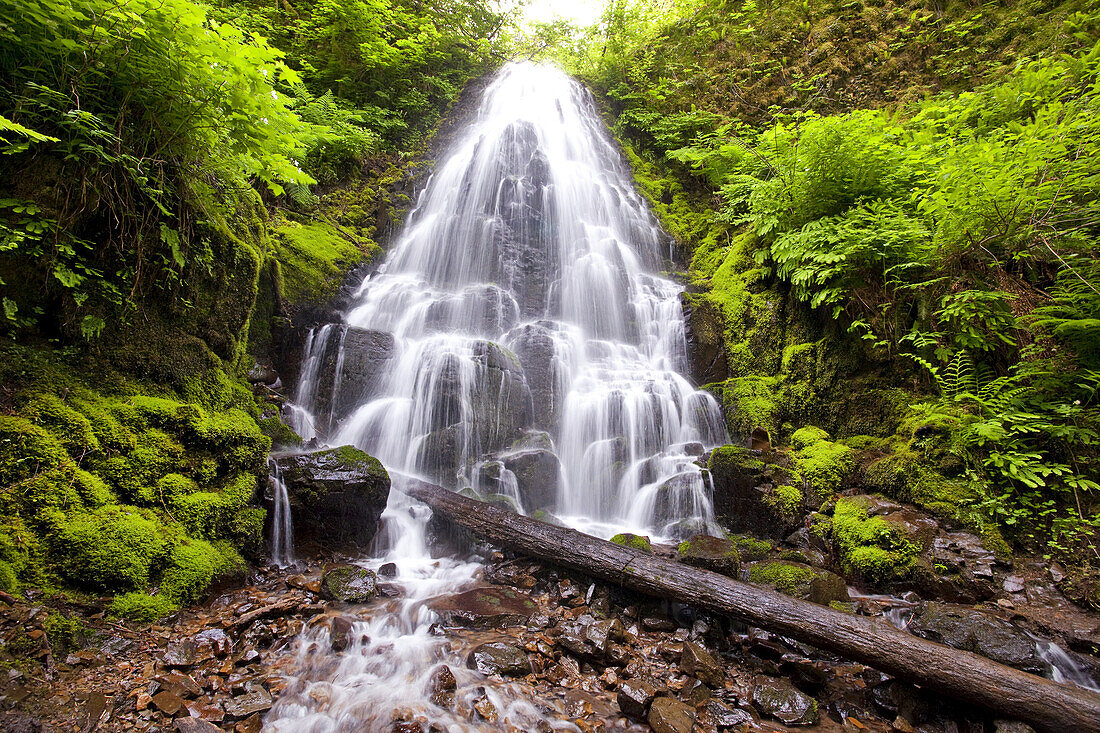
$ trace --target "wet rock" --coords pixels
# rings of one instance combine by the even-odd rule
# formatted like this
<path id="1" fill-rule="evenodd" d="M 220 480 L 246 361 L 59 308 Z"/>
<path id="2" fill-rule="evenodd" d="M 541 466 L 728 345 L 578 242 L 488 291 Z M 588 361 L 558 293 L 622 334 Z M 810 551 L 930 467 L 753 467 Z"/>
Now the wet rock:
<path id="1" fill-rule="evenodd" d="M 729 377 L 726 357 L 725 326 L 718 306 L 708 299 L 683 293 L 682 298 L 688 347 L 690 358 L 691 374 L 697 384 L 710 384 L 724 381 Z"/>
<path id="2" fill-rule="evenodd" d="M 224 709 L 227 716 L 233 718 L 246 718 L 254 714 L 269 710 L 272 705 L 272 699 L 267 690 L 262 687 L 253 685 L 250 692 L 231 698 L 225 702 Z"/>
<path id="3" fill-rule="evenodd" d="M 174 730 L 178 733 L 221 733 L 221 729 L 209 722 L 197 718 L 189 717 L 179 718 L 174 721 Z"/>
<path id="4" fill-rule="evenodd" d="M 333 421 L 339 420 L 349 415 L 377 389 L 380 377 L 394 355 L 395 340 L 391 333 L 345 326 L 343 341 L 344 350 L 340 373 L 338 377 L 340 389 L 335 391 L 332 412 Z"/>
<path id="5" fill-rule="evenodd" d="M 714 688 L 718 688 L 724 685 L 725 675 L 721 666 L 714 656 L 702 645 L 692 641 L 684 641 L 683 650 L 680 660 L 680 665 L 683 672 Z"/>
<path id="6" fill-rule="evenodd" d="M 611 642 L 622 640 L 625 632 L 623 625 L 618 619 L 609 619 L 597 621 L 586 615 L 577 621 L 561 624 L 558 645 L 578 657 L 602 661 L 607 657 Z"/>
<path id="7" fill-rule="evenodd" d="M 467 657 L 467 667 L 486 675 L 495 674 L 503 676 L 522 676 L 530 673 L 531 669 L 526 653 L 518 647 L 502 642 L 490 642 L 475 647 Z"/>
<path id="8" fill-rule="evenodd" d="M 338 616 L 331 621 L 330 628 L 330 636 L 331 646 L 333 650 L 338 652 L 343 651 L 351 644 L 354 620 L 345 616 Z"/>
<path id="9" fill-rule="evenodd" d="M 655 687 L 643 679 L 629 679 L 620 682 L 617 697 L 618 706 L 623 714 L 632 719 L 641 722 L 645 721 L 651 704 L 656 694 Z"/>
<path id="10" fill-rule="evenodd" d="M 390 563 L 386 563 L 379 567 L 376 575 L 381 578 L 396 578 L 398 571 L 397 565 L 391 562 Z"/>
<path id="11" fill-rule="evenodd" d="M 771 501 L 773 487 L 790 481 L 790 477 L 781 468 L 750 453 L 747 448 L 731 445 L 714 449 L 706 463 L 713 482 L 712 498 L 716 517 L 723 527 L 735 533 L 747 533 L 760 538 L 776 540 L 786 537 L 802 525 L 801 513 L 786 514 Z"/>
<path id="12" fill-rule="evenodd" d="M 369 569 L 354 565 L 333 565 L 325 568 L 321 582 L 321 596 L 325 599 L 348 603 L 368 603 L 377 593 L 377 581 L 375 573 Z"/>
<path id="13" fill-rule="evenodd" d="M 480 718 L 489 723 L 495 723 L 498 717 L 498 713 L 496 708 L 490 700 L 486 696 L 482 695 L 473 705 L 474 710 Z"/>
<path id="14" fill-rule="evenodd" d="M 518 492 L 524 507 L 527 511 L 546 510 L 556 506 L 561 473 L 561 465 L 557 456 L 551 450 L 537 449 L 504 455 L 501 459 L 505 467 L 515 475 Z"/>
<path id="15" fill-rule="evenodd" d="M 162 691 L 152 696 L 152 703 L 159 711 L 168 716 L 172 717 L 179 713 L 184 707 L 184 703 L 181 697 L 172 692 L 166 691 Z"/>
<path id="16" fill-rule="evenodd" d="M 560 379 L 559 368 L 555 359 L 555 343 L 552 334 L 553 324 L 549 322 L 540 322 L 521 325 L 508 334 L 508 343 L 523 363 L 525 375 L 530 388 L 534 406 L 533 423 L 540 428 L 549 428 L 558 422 L 564 395 L 558 394 Z"/>
<path id="17" fill-rule="evenodd" d="M 430 605 L 448 624 L 476 628 L 497 628 L 524 624 L 538 609 L 537 605 L 524 595 L 511 588 L 495 587 L 483 587 L 433 600 Z"/>
<path id="18" fill-rule="evenodd" d="M 188 675 L 177 672 L 173 672 L 163 675 L 158 675 L 155 680 L 162 688 L 183 698 L 193 698 L 198 696 L 202 693 L 202 689 L 194 679 Z"/>
<path id="19" fill-rule="evenodd" d="M 769 585 L 780 592 L 790 596 L 826 605 L 834 601 L 845 602 L 850 600 L 845 580 L 834 573 L 799 562 L 779 561 L 756 563 L 750 569 L 750 582 Z"/>
<path id="20" fill-rule="evenodd" d="M 703 704 L 711 697 L 712 691 L 707 685 L 697 679 L 692 680 L 689 678 L 688 682 L 680 691 L 679 698 L 691 706 L 696 708 Z"/>
<path id="21" fill-rule="evenodd" d="M 705 703 L 703 710 L 706 721 L 719 728 L 735 728 L 741 726 L 752 726 L 755 722 L 751 713 L 745 710 L 731 707 L 720 700 L 712 698 Z M 704 722 L 702 718 L 699 722 Z"/>
<path id="22" fill-rule="evenodd" d="M 229 655 L 232 649 L 232 641 L 222 629 L 215 628 L 205 630 L 189 638 L 168 646 L 162 659 L 163 663 L 170 668 L 184 668 L 191 667 L 214 658 L 223 658 Z"/>
<path id="23" fill-rule="evenodd" d="M 201 699 L 192 701 L 186 704 L 188 712 L 191 717 L 214 723 L 221 722 L 225 716 L 224 708 L 220 702 L 208 699 Z"/>
<path id="24" fill-rule="evenodd" d="M 387 472 L 378 460 L 353 447 L 347 446 L 310 453 L 274 456 L 290 496 L 296 538 L 312 539 L 322 546 L 331 548 L 366 547 L 375 535 L 381 514 L 388 499 L 390 480 Z"/>
<path id="25" fill-rule="evenodd" d="M 994 721 L 995 729 L 995 733 L 1035 733 L 1035 730 L 1029 725 L 1020 721 L 1006 720 L 999 719 Z"/>
<path id="26" fill-rule="evenodd" d="M 434 705 L 446 709 L 453 709 L 455 701 L 455 695 L 457 687 L 456 678 L 448 665 L 440 665 L 432 674 L 429 684 L 429 698 Z"/>
<path id="27" fill-rule="evenodd" d="M 1044 673 L 1048 666 L 1039 656 L 1035 642 L 1025 630 L 1006 620 L 965 606 L 928 602 L 914 617 L 908 628 L 913 633 L 923 638 L 943 643 L 953 647 L 977 653 L 1000 663 L 1038 674 Z"/>
<path id="28" fill-rule="evenodd" d="M 683 702 L 669 697 L 661 697 L 653 700 L 647 717 L 647 721 L 655 733 L 691 733 L 695 719 L 693 710 Z"/>
<path id="29" fill-rule="evenodd" d="M 758 676 L 755 680 L 751 698 L 753 706 L 763 715 L 777 719 L 787 725 L 814 725 L 818 719 L 818 706 L 816 700 L 804 694 L 787 681 L 782 679 L 763 676 Z"/>
<path id="30" fill-rule="evenodd" d="M 740 564 L 737 550 L 733 542 L 726 539 L 705 535 L 695 535 L 679 545 L 678 550 L 681 560 L 687 564 L 703 568 L 735 578 L 739 577 Z"/>

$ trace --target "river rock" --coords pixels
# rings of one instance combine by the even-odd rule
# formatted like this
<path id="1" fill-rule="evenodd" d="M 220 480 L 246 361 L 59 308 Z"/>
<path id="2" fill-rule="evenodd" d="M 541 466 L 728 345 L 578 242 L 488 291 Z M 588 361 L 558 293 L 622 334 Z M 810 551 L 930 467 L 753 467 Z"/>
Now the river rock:
<path id="1" fill-rule="evenodd" d="M 192 717 L 177 718 L 174 722 L 174 730 L 178 733 L 222 733 L 221 729 L 215 725 L 207 721 Z"/>
<path id="2" fill-rule="evenodd" d="M 699 723 L 708 722 L 715 727 L 724 728 L 737 728 L 741 726 L 752 726 L 755 722 L 753 715 L 745 710 L 731 707 L 720 700 L 713 698 L 707 700 L 703 708 L 703 714 L 700 718 Z"/>
<path id="3" fill-rule="evenodd" d="M 446 665 L 440 665 L 432 674 L 429 684 L 429 697 L 432 703 L 444 709 L 453 709 L 455 701 L 455 695 L 457 687 L 457 682 L 452 670 Z"/>
<path id="4" fill-rule="evenodd" d="M 691 733 L 695 719 L 693 710 L 683 702 L 669 697 L 661 697 L 655 699 L 652 703 L 647 717 L 647 721 L 655 733 Z"/>
<path id="5" fill-rule="evenodd" d="M 645 721 L 651 704 L 656 694 L 655 687 L 643 679 L 629 679 L 620 681 L 617 697 L 617 702 L 622 713 L 629 718 L 641 722 Z"/>
<path id="6" fill-rule="evenodd" d="M 475 647 L 467 657 L 467 667 L 474 669 L 483 674 L 497 674 L 503 676 L 522 676 L 531 673 L 531 667 L 526 654 L 523 650 L 513 645 L 502 642 L 490 642 Z"/>
<path id="7" fill-rule="evenodd" d="M 327 599 L 347 603 L 368 603 L 377 593 L 377 582 L 375 574 L 372 570 L 354 565 L 333 565 L 325 568 L 321 581 L 321 596 Z"/>
<path id="8" fill-rule="evenodd" d="M 763 715 L 775 718 L 787 725 L 814 725 L 818 720 L 819 715 L 817 701 L 804 694 L 787 681 L 783 679 L 757 675 L 751 697 L 752 705 Z"/>
<path id="9" fill-rule="evenodd" d="M 365 548 L 373 538 L 379 524 L 379 518 L 387 503 L 390 486 L 389 474 L 378 460 L 351 446 L 308 453 L 276 455 L 275 459 L 289 495 L 296 538 L 309 538 L 326 547 L 337 548 Z"/>
<path id="10" fill-rule="evenodd" d="M 515 475 L 519 495 L 525 509 L 529 512 L 553 508 L 556 504 L 561 473 L 561 465 L 559 459 L 551 450 L 536 449 L 503 455 L 502 459 L 503 465 Z"/>
<path id="11" fill-rule="evenodd" d="M 688 564 L 717 572 L 735 578 L 739 578 L 740 563 L 736 547 L 730 540 L 706 535 L 695 535 L 679 545 L 678 550 L 682 561 Z"/>
<path id="12" fill-rule="evenodd" d="M 189 638 L 175 643 L 169 644 L 162 658 L 163 663 L 170 668 L 185 668 L 194 666 L 211 659 L 227 657 L 232 649 L 232 641 L 222 629 L 212 628 L 203 631 Z"/>
<path id="13" fill-rule="evenodd" d="M 692 641 L 685 641 L 683 645 L 683 651 L 680 661 L 680 666 L 684 673 L 694 677 L 701 682 L 714 688 L 719 688 L 724 685 L 725 674 L 720 664 L 708 650 L 700 644 Z"/>
<path id="14" fill-rule="evenodd" d="M 1026 631 L 1007 620 L 966 606 L 930 602 L 925 604 L 914 617 L 908 628 L 915 635 L 960 649 L 977 653 L 998 662 L 1033 673 L 1042 674 L 1049 668 L 1039 655 L 1034 639 Z"/>
<path id="15" fill-rule="evenodd" d="M 498 628 L 525 624 L 538 609 L 537 605 L 527 597 L 514 589 L 494 586 L 487 586 L 435 599 L 429 604 L 448 624 L 473 628 Z"/>
<path id="16" fill-rule="evenodd" d="M 257 685 L 252 685 L 248 692 L 225 701 L 224 707 L 226 715 L 232 718 L 246 718 L 254 714 L 268 710 L 272 705 L 272 699 L 270 693 L 262 687 Z"/>

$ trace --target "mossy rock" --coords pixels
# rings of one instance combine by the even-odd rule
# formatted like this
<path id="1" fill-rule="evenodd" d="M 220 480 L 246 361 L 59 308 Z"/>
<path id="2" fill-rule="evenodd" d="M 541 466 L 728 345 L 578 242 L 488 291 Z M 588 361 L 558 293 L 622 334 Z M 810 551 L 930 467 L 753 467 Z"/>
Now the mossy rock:
<path id="1" fill-rule="evenodd" d="M 883 583 L 908 577 L 912 570 L 921 548 L 909 539 L 904 528 L 879 517 L 869 517 L 866 508 L 859 502 L 847 499 L 839 499 L 836 504 L 831 522 L 828 528 L 840 556 L 841 565 L 845 572 L 872 582 Z"/>
<path id="2" fill-rule="evenodd" d="M 377 579 L 373 570 L 354 565 L 337 565 L 325 568 L 321 581 L 321 596 L 330 600 L 348 603 L 366 603 L 373 599 L 377 593 Z"/>
<path id="3" fill-rule="evenodd" d="M 742 534 L 727 534 L 727 538 L 733 543 L 741 560 L 745 562 L 753 562 L 764 559 L 774 549 L 774 544 L 770 541 Z"/>
<path id="4" fill-rule="evenodd" d="M 652 548 L 650 540 L 648 536 L 642 536 L 629 533 L 620 533 L 613 536 L 610 540 L 611 543 L 627 547 L 647 553 L 652 553 Z"/>
<path id="5" fill-rule="evenodd" d="M 783 594 L 821 604 L 828 605 L 835 601 L 846 602 L 850 599 L 844 579 L 831 572 L 802 563 L 788 561 L 757 562 L 750 567 L 749 576 L 751 582 L 771 586 Z"/>
<path id="6" fill-rule="evenodd" d="M 794 468 L 817 499 L 825 499 L 839 491 L 845 481 L 853 472 L 855 468 L 854 453 L 848 446 L 828 440 L 828 434 L 819 428 L 808 426 L 795 431 L 791 441 L 796 448 L 794 455 Z"/>
<path id="7" fill-rule="evenodd" d="M 685 541 L 680 543 L 677 549 L 681 560 L 687 564 L 703 568 L 735 578 L 739 578 L 740 560 L 735 544 L 731 540 L 705 535 L 696 535 Z"/>

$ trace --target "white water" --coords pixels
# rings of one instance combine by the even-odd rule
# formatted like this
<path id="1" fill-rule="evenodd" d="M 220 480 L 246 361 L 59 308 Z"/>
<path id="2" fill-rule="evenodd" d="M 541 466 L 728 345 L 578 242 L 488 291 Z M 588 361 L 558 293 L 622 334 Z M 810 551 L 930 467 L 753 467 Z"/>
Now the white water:
<path id="1" fill-rule="evenodd" d="M 1036 649 L 1041 659 L 1050 665 L 1050 678 L 1057 682 L 1067 682 L 1092 691 L 1100 692 L 1100 685 L 1061 647 L 1052 641 L 1036 638 Z"/>
<path id="2" fill-rule="evenodd" d="M 397 563 L 403 601 L 386 611 L 377 606 L 355 631 L 370 638 L 335 657 L 327 651 L 327 631 L 309 632 L 302 637 L 290 685 L 267 720 L 278 731 L 388 730 L 396 708 L 422 712 L 449 730 L 478 727 L 426 702 L 427 684 L 434 665 L 445 660 L 459 678 L 460 698 L 471 674 L 428 629 L 435 617 L 422 601 L 474 583 L 477 565 L 430 557 L 425 537 L 428 509 L 412 503 L 397 490 L 406 474 L 506 498 L 522 511 L 547 510 L 578 529 L 606 537 L 625 530 L 669 540 L 714 527 L 709 487 L 695 459 L 727 438 L 714 398 L 694 388 L 685 377 L 686 346 L 679 285 L 657 273 L 664 265 L 666 239 L 632 186 L 630 174 L 603 126 L 586 91 L 555 68 L 512 63 L 488 86 L 475 119 L 442 160 L 381 270 L 364 282 L 343 326 L 326 326 L 310 334 L 291 420 L 303 438 L 357 445 L 380 459 L 394 477 L 379 558 L 363 564 Z M 542 717 L 509 685 L 488 686 L 495 705 L 518 729 L 529 730 Z"/>
<path id="3" fill-rule="evenodd" d="M 273 491 L 273 510 L 271 547 L 272 561 L 277 567 L 284 568 L 289 567 L 295 563 L 293 544 L 293 530 L 291 510 L 287 488 L 282 478 L 277 462 L 269 458 L 270 479 Z"/>

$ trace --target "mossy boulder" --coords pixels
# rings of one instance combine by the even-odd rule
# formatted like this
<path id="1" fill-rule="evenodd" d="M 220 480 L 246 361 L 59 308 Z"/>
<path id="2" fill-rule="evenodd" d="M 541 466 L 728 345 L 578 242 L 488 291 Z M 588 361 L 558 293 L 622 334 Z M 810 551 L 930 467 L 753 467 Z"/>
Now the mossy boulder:
<path id="1" fill-rule="evenodd" d="M 326 567 L 323 572 L 321 582 L 321 596 L 327 599 L 347 603 L 366 603 L 373 599 L 377 592 L 377 577 L 373 570 L 355 565 L 341 564 Z"/>
<path id="2" fill-rule="evenodd" d="M 729 445 L 717 448 L 710 454 L 707 464 L 713 483 L 712 498 L 717 521 L 735 533 L 745 533 L 768 539 L 782 539 L 801 526 L 802 512 L 800 508 L 801 496 L 795 498 L 790 491 L 778 487 L 789 486 L 794 479 L 789 472 L 774 460 L 781 458 L 770 454 L 765 458 L 739 446 Z"/>
<path id="3" fill-rule="evenodd" d="M 682 561 L 690 565 L 700 567 L 735 578 L 739 578 L 740 560 L 735 544 L 731 540 L 705 535 L 696 535 L 678 545 L 677 549 Z"/>
<path id="4" fill-rule="evenodd" d="M 919 554 L 921 548 L 904 525 L 878 516 L 869 516 L 868 509 L 874 505 L 873 500 L 849 499 L 845 498 L 837 501 L 828 530 L 838 552 L 844 572 L 871 583 L 883 583 L 908 577 Z M 934 534 L 935 524 L 924 529 Z"/>
<path id="5" fill-rule="evenodd" d="M 835 602 L 846 602 L 850 599 L 844 579 L 832 572 L 802 563 L 789 561 L 757 562 L 750 567 L 749 576 L 751 582 L 771 586 L 783 594 L 825 605 Z"/>
<path id="6" fill-rule="evenodd" d="M 649 537 L 627 533 L 620 533 L 613 536 L 610 540 L 613 544 L 620 545 L 644 552 L 652 553 L 652 547 Z"/>
<path id="7" fill-rule="evenodd" d="M 378 528 L 380 516 L 388 500 L 390 481 L 387 471 L 377 459 L 354 447 L 346 446 L 309 453 L 276 455 L 275 459 L 289 494 L 296 538 L 308 538 L 331 548 L 366 547 L 373 538 Z"/>
<path id="8" fill-rule="evenodd" d="M 845 480 L 852 474 L 856 466 L 852 449 L 844 444 L 830 441 L 826 432 L 812 425 L 798 429 L 792 436 L 793 458 L 793 468 L 801 477 L 805 485 L 815 498 L 822 499 L 828 498 L 840 490 Z"/>

